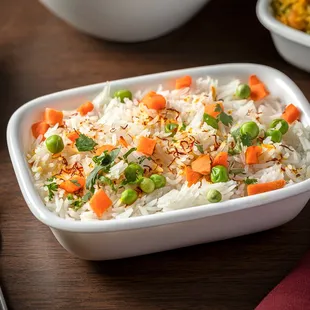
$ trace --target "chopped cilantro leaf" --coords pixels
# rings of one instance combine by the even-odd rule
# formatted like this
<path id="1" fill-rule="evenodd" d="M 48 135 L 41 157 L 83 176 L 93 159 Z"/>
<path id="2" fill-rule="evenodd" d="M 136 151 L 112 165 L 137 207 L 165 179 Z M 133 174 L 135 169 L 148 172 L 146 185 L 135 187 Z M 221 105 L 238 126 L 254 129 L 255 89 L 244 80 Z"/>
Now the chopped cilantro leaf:
<path id="1" fill-rule="evenodd" d="M 79 210 L 83 205 L 84 204 L 81 199 L 82 198 L 79 198 L 75 200 L 69 205 L 76 211 Z"/>
<path id="2" fill-rule="evenodd" d="M 206 113 L 204 113 L 203 117 L 203 121 L 215 129 L 218 129 L 218 119 L 217 119 L 210 115 Z"/>
<path id="3" fill-rule="evenodd" d="M 112 189 L 112 190 L 116 192 L 117 190 L 112 180 L 109 178 L 105 176 L 101 176 L 99 179 L 100 182 L 106 185 L 109 185 Z"/>
<path id="4" fill-rule="evenodd" d="M 200 144 L 195 144 L 195 145 L 201 154 L 204 154 L 203 146 Z"/>
<path id="5" fill-rule="evenodd" d="M 98 165 L 107 165 L 111 163 L 111 157 L 108 153 L 108 151 L 104 151 L 101 155 L 97 156 L 95 156 L 93 157 L 93 161 Z"/>
<path id="6" fill-rule="evenodd" d="M 232 137 L 234 138 L 235 142 L 237 142 L 240 136 L 240 128 L 237 129 L 231 132 Z"/>
<path id="7" fill-rule="evenodd" d="M 214 110 L 216 112 L 222 112 L 223 111 L 221 105 L 220 104 L 216 104 L 216 106 Z"/>
<path id="8" fill-rule="evenodd" d="M 252 144 L 252 139 L 250 135 L 248 134 L 244 134 L 246 135 L 242 135 L 240 136 L 241 142 L 244 146 L 251 146 Z"/>
<path id="9" fill-rule="evenodd" d="M 181 128 L 180 126 L 180 131 L 185 131 L 186 129 L 186 125 L 183 121 Z"/>
<path id="10" fill-rule="evenodd" d="M 251 146 L 252 144 L 252 139 L 250 135 L 249 134 L 245 134 L 241 135 L 240 132 L 240 128 L 237 129 L 230 133 L 234 139 L 236 143 L 236 147 L 235 148 L 238 153 L 242 152 L 241 151 L 241 148 L 240 143 L 245 146 Z"/>
<path id="11" fill-rule="evenodd" d="M 221 112 L 217 117 L 219 121 L 220 121 L 226 126 L 232 125 L 233 121 L 233 120 L 232 116 L 229 115 L 223 112 Z"/>
<path id="12" fill-rule="evenodd" d="M 252 179 L 247 177 L 244 181 L 244 183 L 248 185 L 257 183 L 259 181 L 256 179 Z"/>
<path id="13" fill-rule="evenodd" d="M 114 161 L 117 157 L 120 151 L 120 148 L 115 148 L 117 149 L 113 149 L 110 153 L 111 161 L 111 163 L 114 162 Z"/>
<path id="14" fill-rule="evenodd" d="M 126 152 L 123 156 L 123 159 L 126 160 L 127 160 L 128 156 L 132 153 L 138 149 L 134 147 L 132 148 Z"/>
<path id="15" fill-rule="evenodd" d="M 118 148 L 113 150 L 109 153 L 106 149 L 101 155 L 93 157 L 93 161 L 98 165 L 107 166 L 112 164 L 118 155 L 120 151 L 120 148 Z"/>
<path id="16" fill-rule="evenodd" d="M 129 184 L 133 185 L 135 184 L 139 184 L 143 178 L 143 176 L 142 175 L 138 175 L 136 179 L 132 181 L 128 180 L 129 179 L 124 179 L 121 183 L 120 185 L 121 187 L 126 185 Z"/>
<path id="17" fill-rule="evenodd" d="M 104 151 L 100 156 L 96 156 L 92 159 L 97 165 L 90 173 L 87 178 L 86 181 L 86 188 L 92 192 L 94 192 L 94 186 L 100 175 L 98 175 L 102 172 L 108 173 L 109 171 L 120 151 L 120 148 L 117 148 L 108 153 L 108 151 Z"/>
<path id="18" fill-rule="evenodd" d="M 76 146 L 78 150 L 79 151 L 81 152 L 86 151 L 90 151 L 94 149 L 94 147 L 98 144 L 91 138 L 90 138 L 83 134 L 80 134 L 78 138 L 77 137 L 75 144 L 76 142 Z"/>
<path id="19" fill-rule="evenodd" d="M 54 182 L 52 181 L 56 178 L 52 177 L 47 179 L 47 183 L 45 184 L 45 188 L 46 187 L 48 191 L 48 197 L 50 202 L 54 197 L 55 193 L 54 192 L 58 190 L 58 186 L 56 182 Z"/>
<path id="20" fill-rule="evenodd" d="M 76 186 L 81 187 L 81 185 L 78 181 L 73 179 L 74 180 L 70 180 L 70 182 L 74 184 Z"/>
<path id="21" fill-rule="evenodd" d="M 228 154 L 232 156 L 239 154 L 238 153 L 235 149 L 231 148 L 228 149 Z"/>
<path id="22" fill-rule="evenodd" d="M 244 174 L 245 173 L 244 169 L 240 168 L 233 168 L 230 170 L 230 174 L 231 173 L 235 175 L 240 174 Z"/>
<path id="23" fill-rule="evenodd" d="M 142 162 L 147 159 L 149 160 L 153 159 L 151 157 L 143 156 L 142 156 L 138 158 L 138 163 L 140 164 L 144 163 Z"/>
<path id="24" fill-rule="evenodd" d="M 91 171 L 86 180 L 86 188 L 92 192 L 94 192 L 94 186 L 98 178 L 99 173 L 103 170 L 105 169 L 105 167 L 100 165 L 98 166 L 97 166 Z"/>
<path id="25" fill-rule="evenodd" d="M 90 191 L 88 192 L 82 197 L 82 201 L 85 203 L 90 200 L 91 196 L 92 198 L 92 194 Z"/>
<path id="26" fill-rule="evenodd" d="M 75 211 L 79 210 L 86 202 L 88 202 L 92 195 L 92 193 L 91 192 L 87 192 L 82 198 L 80 197 L 73 201 L 70 205 Z"/>

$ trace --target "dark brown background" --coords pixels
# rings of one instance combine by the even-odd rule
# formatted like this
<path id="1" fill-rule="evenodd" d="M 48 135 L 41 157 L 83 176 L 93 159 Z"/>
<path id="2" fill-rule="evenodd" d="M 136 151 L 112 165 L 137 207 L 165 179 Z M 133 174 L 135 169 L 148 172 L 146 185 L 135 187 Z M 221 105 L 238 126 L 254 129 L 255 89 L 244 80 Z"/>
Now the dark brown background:
<path id="1" fill-rule="evenodd" d="M 229 62 L 250 62 L 263 63 L 279 69 L 291 77 L 310 100 L 310 75 L 299 70 L 284 62 L 276 52 L 268 32 L 260 25 L 255 16 L 255 0 L 213 0 L 203 11 L 184 27 L 160 39 L 145 43 L 129 45 L 110 43 L 88 37 L 77 32 L 50 14 L 35 0 L 2 0 L 0 4 L 0 94 L 1 114 L 0 199 L 2 244 L 1 249 L 1 283 L 10 309 L 124 309 L 209 309 L 222 310 L 229 309 L 250 310 L 287 274 L 309 247 L 310 241 L 310 208 L 309 204 L 296 219 L 277 229 L 240 238 L 135 258 L 105 262 L 87 262 L 71 257 L 56 241 L 49 230 L 32 216 L 21 195 L 10 163 L 5 140 L 5 130 L 8 119 L 15 109 L 29 100 L 48 93 L 83 85 L 144 74 L 195 66 Z"/>

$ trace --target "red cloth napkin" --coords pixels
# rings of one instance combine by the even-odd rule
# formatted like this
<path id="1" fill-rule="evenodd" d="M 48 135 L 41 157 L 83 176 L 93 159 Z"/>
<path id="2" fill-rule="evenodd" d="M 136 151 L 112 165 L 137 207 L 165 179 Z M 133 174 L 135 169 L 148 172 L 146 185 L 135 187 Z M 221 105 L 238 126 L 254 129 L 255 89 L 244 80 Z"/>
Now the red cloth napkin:
<path id="1" fill-rule="evenodd" d="M 261 303 L 257 306 L 255 310 L 310 310 L 310 251 L 301 261 L 295 269 L 263 299 Z"/>

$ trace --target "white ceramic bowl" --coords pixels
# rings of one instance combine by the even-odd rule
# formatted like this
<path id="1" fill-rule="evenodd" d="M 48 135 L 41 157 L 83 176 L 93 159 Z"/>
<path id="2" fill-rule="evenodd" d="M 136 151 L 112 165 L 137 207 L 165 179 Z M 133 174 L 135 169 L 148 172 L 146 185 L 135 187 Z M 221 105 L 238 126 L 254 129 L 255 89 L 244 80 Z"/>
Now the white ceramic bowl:
<path id="1" fill-rule="evenodd" d="M 270 6 L 271 0 L 258 0 L 256 10 L 258 18 L 261 23 L 265 27 L 270 31 L 273 41 L 277 50 L 282 57 L 288 62 L 303 70 L 310 72 L 310 35 L 285 25 L 278 21 L 273 15 L 272 10 Z"/>
<path id="2" fill-rule="evenodd" d="M 14 113 L 9 122 L 7 132 L 7 139 L 12 163 L 23 195 L 31 211 L 40 221 L 49 226 L 57 239 L 63 247 L 71 253 L 81 258 L 91 260 L 101 260 L 121 258 L 161 251 L 243 235 L 269 229 L 285 223 L 295 217 L 302 209 L 310 197 L 310 179 L 286 188 L 272 192 L 231 200 L 225 202 L 164 213 L 120 220 L 84 222 L 64 220 L 47 210 L 33 185 L 33 178 L 25 157 L 31 141 L 30 127 L 33 122 L 39 119 L 45 107 L 52 107 L 60 109 L 73 109 L 86 99 L 90 100 L 103 89 L 104 83 L 72 89 L 38 98 L 22 106 Z M 298 87 L 284 74 L 274 69 L 265 66 L 252 64 L 224 64 L 219 65 L 180 70 L 138 77 L 111 82 L 111 91 L 124 88 L 128 88 L 135 91 L 141 88 L 154 87 L 161 83 L 167 87 L 171 87 L 174 80 L 178 77 L 184 75 L 190 75 L 194 78 L 210 75 L 220 79 L 224 82 L 237 77 L 246 81 L 250 74 L 257 74 L 268 86 L 271 93 L 283 99 L 285 103 L 295 103 L 302 111 L 302 123 L 310 124 L 310 105 Z"/>
<path id="3" fill-rule="evenodd" d="M 127 42 L 134 42 L 152 39 L 168 33 L 186 22 L 196 14 L 209 0 L 112 0 L 40 0 L 41 3 L 57 16 L 84 33 L 109 40 Z"/>

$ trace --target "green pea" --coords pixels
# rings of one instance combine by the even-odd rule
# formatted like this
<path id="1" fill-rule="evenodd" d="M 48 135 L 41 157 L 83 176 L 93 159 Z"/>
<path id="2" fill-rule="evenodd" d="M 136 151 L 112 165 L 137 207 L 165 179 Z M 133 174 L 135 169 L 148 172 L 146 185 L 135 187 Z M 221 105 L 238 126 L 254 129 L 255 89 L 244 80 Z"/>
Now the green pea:
<path id="1" fill-rule="evenodd" d="M 207 124 L 215 129 L 218 129 L 218 120 L 210 115 L 205 113 L 204 114 L 203 119 L 206 124 L 207 122 Z"/>
<path id="2" fill-rule="evenodd" d="M 214 190 L 212 189 L 210 190 L 209 190 L 207 194 L 207 198 L 210 203 L 216 203 L 221 201 L 222 199 L 222 195 L 218 190 Z"/>
<path id="3" fill-rule="evenodd" d="M 146 193 L 150 193 L 154 191 L 155 189 L 155 183 L 149 178 L 143 178 L 140 183 L 139 186 L 142 191 Z"/>
<path id="4" fill-rule="evenodd" d="M 282 139 L 282 134 L 280 130 L 272 129 L 268 129 L 266 133 L 266 135 L 271 137 L 271 140 L 275 143 L 280 143 Z"/>
<path id="5" fill-rule="evenodd" d="M 165 127 L 165 133 L 171 133 L 172 136 L 176 134 L 174 133 L 176 133 L 178 128 L 178 124 L 172 123 L 168 123 L 170 124 L 166 124 Z"/>
<path id="6" fill-rule="evenodd" d="M 58 135 L 52 135 L 46 139 L 46 146 L 48 150 L 49 151 L 54 154 L 59 153 L 64 149 L 64 144 L 62 138 Z"/>
<path id="7" fill-rule="evenodd" d="M 156 189 L 164 187 L 166 184 L 166 178 L 162 175 L 154 174 L 150 176 L 150 179 L 154 182 L 155 186 Z"/>
<path id="8" fill-rule="evenodd" d="M 129 205 L 133 203 L 137 200 L 138 196 L 137 192 L 134 190 L 130 189 L 126 189 L 121 195 L 121 196 L 120 200 L 125 204 Z"/>
<path id="9" fill-rule="evenodd" d="M 221 165 L 216 165 L 218 166 L 213 167 L 211 171 L 211 180 L 213 183 L 226 182 L 229 180 L 228 171 L 226 167 Z"/>
<path id="10" fill-rule="evenodd" d="M 277 128 L 279 124 L 281 124 L 279 128 L 278 129 L 282 134 L 282 135 L 286 134 L 289 128 L 289 126 L 287 122 L 283 119 L 276 119 L 272 121 L 270 125 L 270 128 L 274 128 L 275 130 Z"/>
<path id="11" fill-rule="evenodd" d="M 246 99 L 250 96 L 251 92 L 251 90 L 249 86 L 250 85 L 244 84 L 239 84 L 236 90 L 236 96 L 242 99 Z"/>
<path id="12" fill-rule="evenodd" d="M 125 169 L 124 173 L 126 178 L 128 182 L 135 182 L 137 179 L 137 177 L 143 175 L 144 171 L 142 167 L 138 164 L 134 163 L 130 163 L 126 169 Z"/>
<path id="13" fill-rule="evenodd" d="M 119 90 L 115 92 L 113 96 L 115 98 L 119 98 L 122 103 L 124 103 L 124 99 L 127 98 L 131 100 L 132 100 L 132 93 L 128 90 Z"/>
<path id="14" fill-rule="evenodd" d="M 244 123 L 240 128 L 240 131 L 241 135 L 246 135 L 250 136 L 251 139 L 256 139 L 259 134 L 259 128 L 257 124 L 254 122 L 252 121 Z"/>

